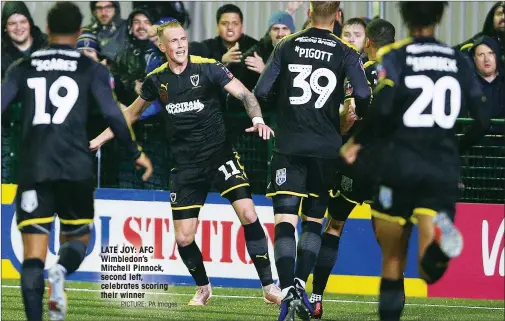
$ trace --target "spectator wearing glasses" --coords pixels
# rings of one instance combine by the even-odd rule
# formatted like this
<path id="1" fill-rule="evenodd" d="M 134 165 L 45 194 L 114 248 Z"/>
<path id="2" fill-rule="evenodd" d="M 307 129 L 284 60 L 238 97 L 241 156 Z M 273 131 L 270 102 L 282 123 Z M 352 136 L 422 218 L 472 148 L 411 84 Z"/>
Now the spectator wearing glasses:
<path id="1" fill-rule="evenodd" d="M 122 49 L 127 41 L 127 21 L 121 18 L 120 5 L 119 1 L 90 1 L 90 7 L 93 18 L 90 25 L 86 27 L 96 34 L 101 47 L 102 55 L 106 57 L 111 62 L 115 60 L 117 55 Z"/>

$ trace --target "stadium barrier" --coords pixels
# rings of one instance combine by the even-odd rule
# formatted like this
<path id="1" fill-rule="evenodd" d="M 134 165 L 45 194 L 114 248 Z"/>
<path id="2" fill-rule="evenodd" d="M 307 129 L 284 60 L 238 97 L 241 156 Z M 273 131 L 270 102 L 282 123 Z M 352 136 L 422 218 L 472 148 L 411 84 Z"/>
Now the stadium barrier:
<path id="1" fill-rule="evenodd" d="M 152 246 L 149 263 L 160 267 L 163 272 L 142 272 L 144 281 L 161 282 L 177 285 L 193 285 L 193 281 L 179 257 L 175 243 L 171 211 L 169 203 L 170 193 L 166 191 L 98 189 L 96 193 L 95 209 L 95 226 L 85 260 L 78 271 L 70 276 L 70 280 L 99 282 L 104 266 L 102 251 L 109 245 L 132 245 L 137 247 Z M 504 299 L 504 205 L 478 204 L 463 204 L 458 204 L 456 224 L 461 228 L 465 238 L 465 247 L 462 256 L 452 262 L 445 276 L 435 286 L 428 286 L 419 277 L 417 270 L 417 228 L 413 229 L 412 240 L 408 253 L 408 262 L 405 274 L 406 296 L 462 298 Z M 196 241 L 202 251 L 209 277 L 214 286 L 259 288 L 260 283 L 253 265 L 247 254 L 243 232 L 231 206 L 217 194 L 210 194 L 201 212 Z M 328 292 L 351 294 L 377 295 L 379 290 L 381 263 L 380 251 L 371 228 L 369 206 L 357 207 L 352 213 L 340 245 L 339 260 L 333 270 L 327 288 Z M 16 226 L 14 202 L 16 185 L 2 185 L 2 278 L 15 279 L 19 278 L 23 250 L 19 231 Z M 254 196 L 258 215 L 269 239 L 269 251 L 275 278 L 277 278 L 272 244 L 274 236 L 273 213 L 270 200 L 262 196 Z M 59 223 L 56 219 L 51 233 L 46 268 L 56 263 L 59 246 L 56 236 L 59 232 Z M 307 284 L 310 292 L 311 279 Z"/>
<path id="2" fill-rule="evenodd" d="M 492 120 L 493 131 L 489 133 L 462 157 L 462 181 L 465 186 L 460 198 L 460 202 L 505 204 L 505 171 L 504 120 Z M 171 160 L 161 141 L 150 141 L 157 135 L 163 135 L 162 123 L 152 121 L 151 126 L 135 127 L 136 136 L 140 139 L 147 153 L 155 164 L 154 158 L 164 159 L 155 171 L 151 184 L 143 183 L 140 179 L 141 173 L 135 170 L 129 159 L 127 165 L 123 165 L 121 177 L 117 178 L 117 171 L 112 170 L 118 166 L 118 154 L 114 151 L 115 147 L 112 143 L 105 145 L 104 155 L 101 159 L 101 176 L 101 183 L 98 187 L 137 189 L 153 189 L 170 190 L 170 178 Z M 253 194 L 263 194 L 270 179 L 269 165 L 273 147 L 273 140 L 266 142 L 259 139 L 256 135 L 239 131 L 235 133 L 235 146 L 241 157 L 241 163 L 245 166 L 251 185 Z M 227 116 L 239 122 L 249 123 L 249 117 L 244 113 L 234 113 Z M 456 130 L 459 135 L 463 132 L 472 119 L 458 119 Z M 275 129 L 275 118 L 270 114 L 265 114 L 265 121 Z"/>

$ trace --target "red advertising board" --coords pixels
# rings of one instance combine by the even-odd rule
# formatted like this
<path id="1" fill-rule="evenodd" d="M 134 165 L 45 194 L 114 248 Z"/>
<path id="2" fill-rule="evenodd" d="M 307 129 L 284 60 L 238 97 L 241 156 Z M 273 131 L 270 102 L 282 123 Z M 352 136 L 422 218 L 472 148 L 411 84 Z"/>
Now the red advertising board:
<path id="1" fill-rule="evenodd" d="M 504 300 L 504 231 L 505 223 L 504 216 L 505 206 L 496 204 L 472 204 L 462 203 L 457 205 L 456 225 L 462 233 L 464 238 L 464 248 L 462 254 L 451 262 L 443 278 L 435 284 L 428 286 L 428 297 L 437 297 L 466 298 L 497 300 Z"/>

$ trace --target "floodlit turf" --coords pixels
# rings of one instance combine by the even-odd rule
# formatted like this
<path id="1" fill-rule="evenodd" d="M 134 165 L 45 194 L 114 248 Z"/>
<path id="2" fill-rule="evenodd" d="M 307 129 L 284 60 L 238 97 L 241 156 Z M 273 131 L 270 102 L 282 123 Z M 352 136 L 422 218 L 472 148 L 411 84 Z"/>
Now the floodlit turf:
<path id="1" fill-rule="evenodd" d="M 194 293 L 194 287 L 171 287 L 168 291 L 158 290 L 153 294 L 149 294 L 144 301 L 147 306 L 150 302 L 157 307 L 145 308 L 129 308 L 121 307 L 121 303 L 116 301 L 100 299 L 99 285 L 85 282 L 67 282 L 67 292 L 69 300 L 69 312 L 66 320 L 211 320 L 276 320 L 278 315 L 278 306 L 263 304 L 260 290 L 221 288 L 213 288 L 214 296 L 207 307 L 190 307 L 186 304 Z M 407 298 L 407 305 L 404 311 L 403 320 L 504 320 L 504 301 L 496 301 L 443 299 Z M 377 298 L 372 296 L 326 295 L 324 309 L 324 320 L 377 320 Z M 19 281 L 9 280 L 2 280 L 2 320 L 21 320 L 25 319 L 19 287 Z"/>

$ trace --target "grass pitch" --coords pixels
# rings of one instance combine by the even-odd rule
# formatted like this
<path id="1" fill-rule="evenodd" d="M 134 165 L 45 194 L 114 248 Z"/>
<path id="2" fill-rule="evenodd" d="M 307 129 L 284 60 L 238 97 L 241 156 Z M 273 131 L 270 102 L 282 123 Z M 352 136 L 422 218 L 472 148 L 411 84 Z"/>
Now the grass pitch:
<path id="1" fill-rule="evenodd" d="M 136 302 L 143 302 L 144 307 L 125 307 L 119 300 L 105 299 L 100 298 L 100 284 L 80 282 L 66 282 L 69 305 L 69 310 L 66 320 L 191 320 L 239 320 L 243 321 L 256 320 L 277 320 L 279 309 L 274 305 L 268 305 L 263 302 L 260 289 L 256 290 L 233 288 L 213 288 L 213 298 L 206 307 L 192 307 L 186 305 L 194 293 L 195 288 L 181 286 L 171 287 L 166 291 L 161 290 L 147 292 L 144 300 L 137 299 Z M 504 320 L 504 301 L 445 299 L 422 298 L 408 298 L 402 320 Z M 371 296 L 341 295 L 325 294 L 323 320 L 377 320 L 377 297 Z M 2 280 L 2 309 L 1 320 L 25 320 L 24 310 L 18 280 Z M 47 311 L 45 310 L 45 320 L 47 320 Z M 44 299 L 47 300 L 47 290 Z"/>

